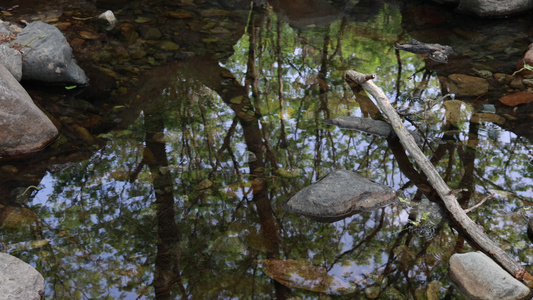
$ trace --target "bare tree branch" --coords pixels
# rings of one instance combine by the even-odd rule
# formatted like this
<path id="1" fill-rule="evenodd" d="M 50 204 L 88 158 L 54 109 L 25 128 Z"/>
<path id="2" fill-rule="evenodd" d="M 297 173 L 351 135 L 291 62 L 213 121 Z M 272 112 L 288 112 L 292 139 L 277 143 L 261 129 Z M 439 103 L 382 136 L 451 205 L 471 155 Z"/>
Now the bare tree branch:
<path id="1" fill-rule="evenodd" d="M 516 261 L 504 251 L 483 232 L 482 228 L 470 219 L 465 212 L 460 206 L 455 196 L 429 160 L 418 147 L 413 137 L 404 126 L 402 121 L 395 109 L 392 107 L 389 100 L 382 90 L 372 82 L 373 77 L 349 70 L 346 75 L 351 81 L 357 83 L 373 97 L 382 111 L 389 120 L 401 143 L 416 162 L 427 177 L 430 183 L 443 201 L 446 208 L 454 219 L 470 238 L 483 249 L 484 252 L 497 262 L 505 269 L 516 278 L 520 280 L 525 280 L 528 285 L 532 288 L 533 277 Z"/>

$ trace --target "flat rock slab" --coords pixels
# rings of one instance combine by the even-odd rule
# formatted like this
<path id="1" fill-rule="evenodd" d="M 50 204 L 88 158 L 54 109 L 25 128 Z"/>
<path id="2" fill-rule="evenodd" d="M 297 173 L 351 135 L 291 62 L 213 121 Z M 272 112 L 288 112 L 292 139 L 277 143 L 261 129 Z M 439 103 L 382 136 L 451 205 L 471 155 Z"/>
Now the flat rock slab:
<path id="1" fill-rule="evenodd" d="M 0 299 L 12 299 L 39 300 L 43 297 L 45 289 L 44 277 L 30 265 L 15 257 L 5 253 L 0 253 Z"/>
<path id="2" fill-rule="evenodd" d="M 41 21 L 36 21 L 31 23 L 27 26 L 19 33 L 15 42 L 25 46 L 23 49 L 24 55 L 22 77 L 25 80 L 31 80 L 52 83 L 67 83 L 80 85 L 84 86 L 88 84 L 88 79 L 83 70 L 77 64 L 73 56 L 72 49 L 63 34 L 54 26 L 45 23 Z"/>
<path id="3" fill-rule="evenodd" d="M 489 84 L 487 80 L 483 78 L 461 74 L 452 74 L 445 78 L 439 77 L 443 85 L 447 88 L 448 92 L 457 96 L 477 96 L 488 92 L 489 88 Z"/>
<path id="4" fill-rule="evenodd" d="M 530 289 L 513 277 L 487 256 L 480 252 L 470 252 L 472 253 L 455 254 L 450 258 L 449 277 L 455 284 L 461 293 L 462 293 L 469 299 L 491 300 L 495 299 L 504 300 L 512 300 L 530 299 Z"/>
<path id="5" fill-rule="evenodd" d="M 57 138 L 59 134 L 57 129 L 52 122 L 33 102 L 31 98 L 22 86 L 4 66 L 0 63 L 0 155 L 11 155 L 38 151 Z"/>
<path id="6" fill-rule="evenodd" d="M 298 192 L 283 204 L 283 208 L 290 212 L 301 214 L 318 221 L 329 222 L 337 221 L 359 212 L 375 210 L 396 200 L 397 196 L 396 192 L 391 188 L 385 185 L 374 182 L 354 172 L 343 170 L 335 170 L 322 178 L 318 181 L 306 187 Z"/>
<path id="7" fill-rule="evenodd" d="M 322 121 L 328 124 L 337 126 L 337 127 L 346 129 L 363 131 L 372 134 L 386 137 L 394 133 L 390 124 L 384 121 L 377 120 L 352 116 L 342 116 L 332 119 L 327 119 Z"/>

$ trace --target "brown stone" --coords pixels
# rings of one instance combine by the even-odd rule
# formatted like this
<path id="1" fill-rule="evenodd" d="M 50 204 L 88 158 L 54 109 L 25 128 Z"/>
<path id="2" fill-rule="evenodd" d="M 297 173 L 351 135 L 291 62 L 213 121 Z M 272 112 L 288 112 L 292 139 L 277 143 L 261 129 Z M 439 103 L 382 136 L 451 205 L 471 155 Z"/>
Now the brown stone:
<path id="1" fill-rule="evenodd" d="M 190 12 L 186 11 L 172 11 L 174 12 L 169 12 L 165 13 L 165 16 L 171 18 L 178 19 L 182 19 L 191 18 L 192 16 L 192 14 Z"/>
<path id="2" fill-rule="evenodd" d="M 489 84 L 487 80 L 483 78 L 477 77 L 461 74 L 453 74 L 448 76 L 446 83 L 447 88 L 449 93 L 455 94 L 457 96 L 477 96 L 488 92 Z"/>
<path id="3" fill-rule="evenodd" d="M 179 50 L 180 46 L 177 44 L 169 40 L 163 40 L 158 43 L 158 48 L 162 50 L 171 51 L 175 51 Z"/>
<path id="4" fill-rule="evenodd" d="M 496 80 L 501 81 L 505 81 L 507 78 L 508 77 L 507 74 L 501 73 L 494 73 L 494 75 L 493 75 Z"/>
<path id="5" fill-rule="evenodd" d="M 118 25 L 122 35 L 122 39 L 127 43 L 130 44 L 135 42 L 135 41 L 139 36 L 135 29 L 135 25 L 130 23 L 122 23 Z"/>
<path id="6" fill-rule="evenodd" d="M 67 22 L 61 22 L 54 25 L 55 26 L 60 30 L 63 31 L 68 29 L 72 24 L 73 23 Z"/>
<path id="7" fill-rule="evenodd" d="M 99 39 L 100 37 L 100 35 L 96 33 L 87 31 L 80 31 L 79 34 L 81 38 L 88 40 L 92 40 Z"/>
<path id="8" fill-rule="evenodd" d="M 9 165 L 5 165 L 0 168 L 0 171 L 4 177 L 6 175 L 12 176 L 19 172 L 19 171 L 15 166 Z"/>
<path id="9" fill-rule="evenodd" d="M 517 76 L 519 77 L 513 77 L 513 79 L 510 83 L 510 85 L 512 88 L 521 90 L 525 89 L 525 85 L 523 84 L 521 76 Z"/>
<path id="10" fill-rule="evenodd" d="M 499 125 L 503 125 L 506 121 L 507 120 L 503 117 L 494 113 L 473 113 L 472 117 L 471 118 L 471 122 L 479 124 L 480 123 L 485 122 L 489 122 L 494 123 Z"/>
<path id="11" fill-rule="evenodd" d="M 533 94 L 525 91 L 521 91 L 516 93 L 505 96 L 499 99 L 500 102 L 508 106 L 509 106 L 513 107 L 518 105 L 525 104 L 533 102 Z"/>
<path id="12" fill-rule="evenodd" d="M 73 38 L 70 44 L 72 48 L 77 50 L 81 49 L 81 48 L 85 42 L 85 40 L 81 38 Z"/>
<path id="13" fill-rule="evenodd" d="M 202 10 L 200 13 L 202 17 L 225 17 L 230 15 L 231 11 L 227 10 L 219 9 L 205 9 L 207 10 Z"/>
<path id="14" fill-rule="evenodd" d="M 84 144 L 91 145 L 96 143 L 96 141 L 92 135 L 91 135 L 87 129 L 81 126 L 75 124 L 69 127 L 69 128 Z"/>

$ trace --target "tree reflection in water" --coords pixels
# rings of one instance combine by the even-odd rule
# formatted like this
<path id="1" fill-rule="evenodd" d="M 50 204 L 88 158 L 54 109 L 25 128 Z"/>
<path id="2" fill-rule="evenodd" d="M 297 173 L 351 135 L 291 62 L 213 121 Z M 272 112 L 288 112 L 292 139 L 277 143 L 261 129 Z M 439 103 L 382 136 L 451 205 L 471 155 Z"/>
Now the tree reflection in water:
<path id="1" fill-rule="evenodd" d="M 376 1 L 359 1 L 356 6 L 332 0 L 323 11 L 325 18 L 299 16 L 276 1 L 266 5 L 243 5 L 233 11 L 207 1 L 189 6 L 139 6 L 150 18 L 160 20 L 159 29 L 179 44 L 180 53 L 166 53 L 154 43 L 144 41 L 156 67 L 142 60 L 127 60 L 98 65 L 120 75 L 116 81 L 128 91 L 101 105 L 113 124 L 111 133 L 106 126 L 93 126 L 90 132 L 101 144 L 97 147 L 71 141 L 76 139 L 64 132 L 68 146 L 54 145 L 40 157 L 8 162 L 26 176 L 12 176 L 14 169 L 2 163 L 0 194 L 6 196 L 19 186 L 47 185 L 17 218 L 27 223 L 13 223 L 12 206 L 2 207 L 2 240 L 10 253 L 34 264 L 47 280 L 47 294 L 54 299 L 114 298 L 205 299 L 217 298 L 262 299 L 297 297 L 317 298 L 325 292 L 340 298 L 419 298 L 428 295 L 456 298 L 457 294 L 446 275 L 448 258 L 454 253 L 477 249 L 443 218 L 432 220 L 433 236 L 421 236 L 411 227 L 424 225 L 420 216 L 427 212 L 419 201 L 440 202 L 423 176 L 413 166 L 398 141 L 329 127 L 320 120 L 346 115 L 381 118 L 370 98 L 344 82 L 343 71 L 356 67 L 359 72 L 377 73 L 376 83 L 385 90 L 411 126 L 425 136 L 424 150 L 451 188 L 464 190 L 457 196 L 466 209 L 497 189 L 501 194 L 469 214 L 520 261 L 530 264 L 531 251 L 524 242 L 524 206 L 531 205 L 531 166 L 527 138 L 516 136 L 489 122 L 479 123 L 472 114 L 462 114 L 458 123 L 443 119 L 447 108 L 439 104 L 425 111 L 422 99 L 439 99 L 440 83 L 421 57 L 404 53 L 397 57 L 393 46 L 407 26 L 399 8 Z M 283 211 L 280 204 L 293 194 L 337 167 L 356 172 L 403 191 L 411 206 L 400 203 L 372 212 L 365 212 L 331 224 L 318 223 Z M 118 39 L 121 33 L 111 32 L 101 47 L 116 43 L 129 51 L 141 45 Z M 119 17 L 143 30 L 147 25 L 126 7 Z M 20 242 L 50 240 L 36 248 L 21 247 Z M 68 121 L 90 123 L 89 112 Z M 277 171 L 282 168 L 301 170 L 288 177 Z M 141 64 L 142 76 L 132 71 L 135 62 Z M 324 286 L 325 278 L 335 278 L 336 285 Z M 61 123 L 66 118 L 59 112 L 51 110 Z M 288 280 L 317 276 L 316 284 L 311 280 Z M 281 275 L 265 269 L 266 262 Z M 65 169 L 46 167 L 66 163 Z"/>

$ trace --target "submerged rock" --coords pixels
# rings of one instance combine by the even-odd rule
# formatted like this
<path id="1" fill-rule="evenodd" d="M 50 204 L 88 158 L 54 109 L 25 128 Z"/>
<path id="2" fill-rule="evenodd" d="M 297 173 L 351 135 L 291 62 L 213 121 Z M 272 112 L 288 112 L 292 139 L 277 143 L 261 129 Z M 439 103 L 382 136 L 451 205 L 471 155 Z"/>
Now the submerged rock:
<path id="1" fill-rule="evenodd" d="M 358 130 L 366 132 L 372 134 L 381 136 L 386 137 L 394 133 L 390 124 L 384 121 L 365 118 L 358 117 L 354 116 L 342 116 L 333 119 L 329 119 L 323 120 L 323 122 L 332 125 L 334 125 L 340 128 L 354 130 Z"/>
<path id="2" fill-rule="evenodd" d="M 454 94 L 457 96 L 477 96 L 488 92 L 489 88 L 489 84 L 487 80 L 481 77 L 477 77 L 461 74 L 450 74 L 447 79 L 440 78 L 442 82 L 447 89 L 449 93 Z"/>
<path id="3" fill-rule="evenodd" d="M 84 86 L 88 84 L 88 79 L 83 70 L 77 64 L 73 56 L 72 49 L 64 36 L 56 27 L 40 21 L 36 21 L 31 23 L 20 32 L 15 42 L 23 46 L 24 57 L 23 64 L 22 78 L 26 80 L 32 80 L 51 83 L 70 83 Z"/>
<path id="4" fill-rule="evenodd" d="M 45 288 L 44 277 L 30 265 L 15 257 L 5 253 L 0 253 L 0 293 L 2 299 L 17 299 L 38 300 L 43 299 Z"/>
<path id="5" fill-rule="evenodd" d="M 443 63 L 447 63 L 450 55 L 454 53 L 454 51 L 452 47 L 446 45 L 423 43 L 418 41 L 414 39 L 410 41 L 402 44 L 395 44 L 396 49 L 402 50 L 414 53 L 421 54 L 427 54 L 430 59 L 436 62 Z"/>
<path id="6" fill-rule="evenodd" d="M 4 66 L 0 63 L 0 114 L 2 117 L 0 120 L 0 155 L 8 155 L 31 152 L 39 150 L 58 137 L 58 130 L 42 111 L 35 105 L 29 95 L 20 84 Z"/>
<path id="7" fill-rule="evenodd" d="M 173 42 L 168 40 L 163 40 L 165 41 L 161 41 L 158 45 L 158 48 L 162 50 L 169 51 L 175 51 L 179 50 L 179 45 Z"/>
<path id="8" fill-rule="evenodd" d="M 455 284 L 461 293 L 465 295 L 468 299 L 488 299 L 510 300 L 529 299 L 530 289 L 513 277 L 487 256 L 480 252 L 471 252 L 473 253 L 454 254 L 450 259 L 449 277 Z"/>
<path id="9" fill-rule="evenodd" d="M 322 122 L 332 125 L 345 129 L 362 131 L 368 133 L 385 137 L 396 137 L 396 134 L 390 124 L 384 121 L 358 117 L 354 116 L 343 116 L 332 119 L 326 119 Z M 423 141 L 422 137 L 415 131 L 409 130 L 414 139 L 417 144 L 421 144 Z"/>
<path id="10" fill-rule="evenodd" d="M 388 204 L 394 201 L 397 197 L 396 192 L 391 188 L 385 185 L 374 182 L 356 173 L 345 170 L 335 170 L 322 178 L 318 181 L 302 189 L 283 204 L 283 208 L 290 212 L 301 214 L 318 221 L 329 222 L 340 220 L 361 211 L 371 211 Z"/>

